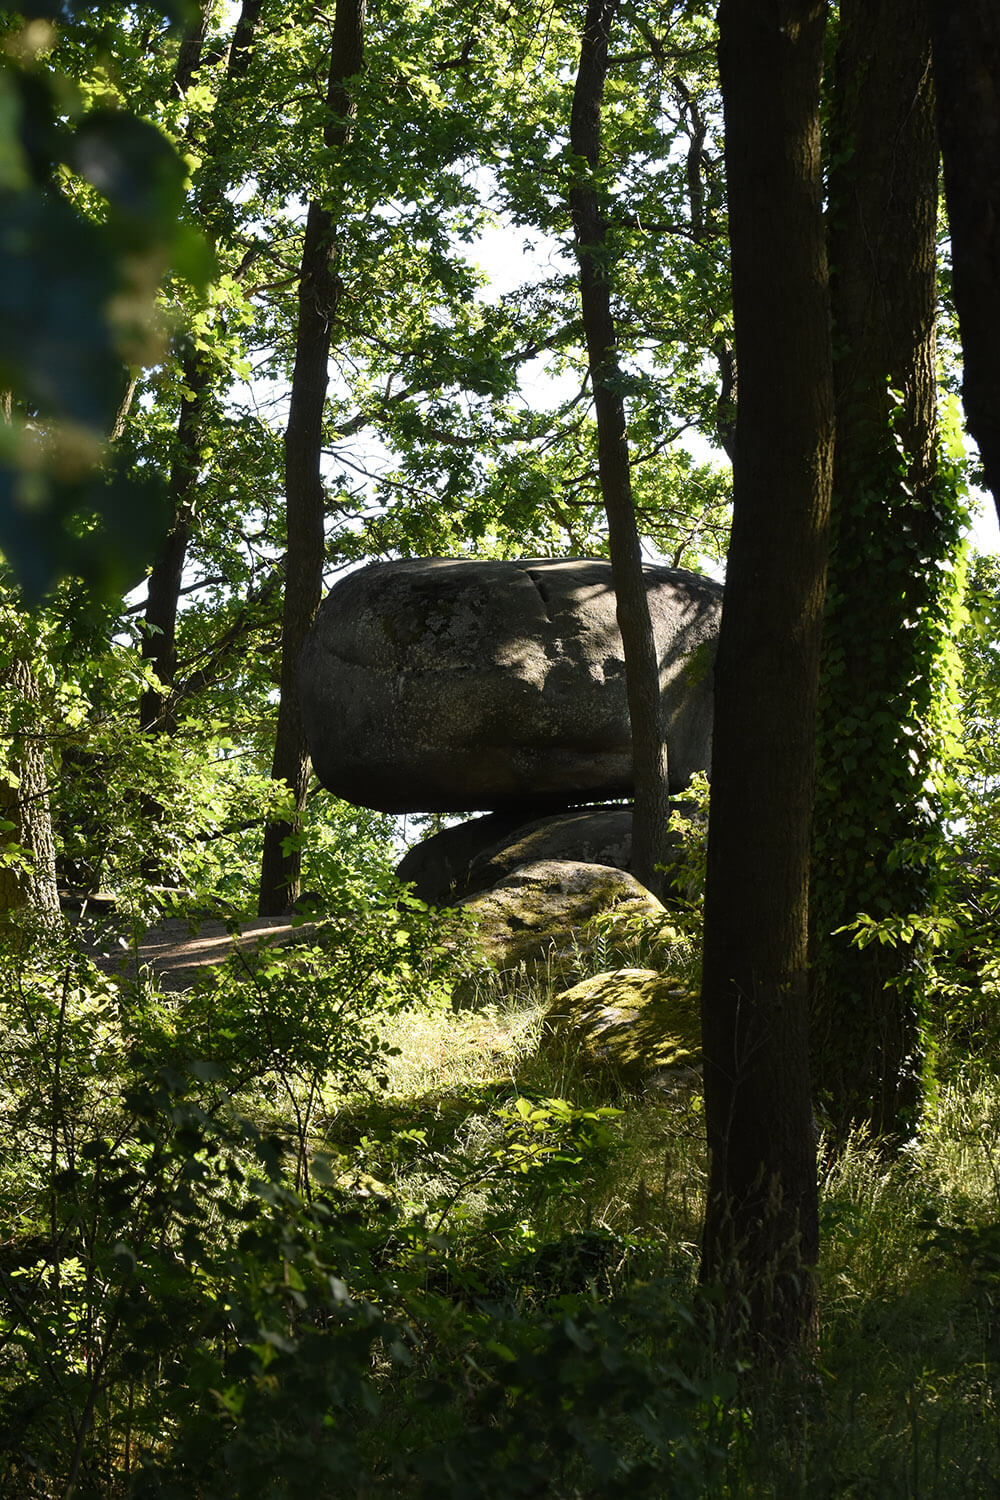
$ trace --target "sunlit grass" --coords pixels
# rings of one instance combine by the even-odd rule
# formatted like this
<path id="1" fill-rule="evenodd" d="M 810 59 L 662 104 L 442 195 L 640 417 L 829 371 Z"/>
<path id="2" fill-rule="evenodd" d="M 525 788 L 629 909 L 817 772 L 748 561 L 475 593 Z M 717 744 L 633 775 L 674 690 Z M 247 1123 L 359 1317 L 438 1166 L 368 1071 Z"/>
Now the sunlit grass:
<path id="1" fill-rule="evenodd" d="M 420 1096 L 430 1092 L 453 1092 L 504 1079 L 514 1081 L 537 1048 L 545 1004 L 541 1001 L 523 1008 L 509 1003 L 457 1011 L 445 1006 L 419 1005 L 387 1020 L 382 1029 L 382 1037 L 396 1052 L 386 1062 L 387 1096 L 398 1098 Z"/>
<path id="2" fill-rule="evenodd" d="M 1000 1492 L 1000 1314 L 1000 1270 L 984 1274 L 934 1250 L 929 1228 L 934 1222 L 987 1224 L 1000 1218 L 1000 1081 L 983 1074 L 957 1078 L 930 1102 L 919 1139 L 894 1156 L 860 1133 L 834 1152 L 821 1142 L 820 1340 L 815 1363 L 784 1382 L 747 1386 L 743 1420 L 735 1409 L 720 1421 L 719 1436 L 729 1456 L 730 1483 L 720 1492 L 734 1496 L 802 1497 L 981 1497 Z M 493 1108 L 504 1090 L 612 1103 L 620 1110 L 611 1149 L 576 1197 L 537 1206 L 536 1230 L 544 1237 L 584 1228 L 608 1232 L 619 1246 L 644 1246 L 640 1255 L 623 1250 L 614 1270 L 624 1276 L 668 1275 L 695 1286 L 705 1185 L 703 1118 L 698 1083 L 681 1084 L 670 1094 L 627 1095 L 582 1070 L 570 1044 L 561 1053 L 537 1047 L 548 991 L 530 1003 L 522 989 L 517 1004 L 459 1012 L 413 1013 L 393 1020 L 393 1040 L 403 1055 L 390 1065 L 390 1091 L 400 1104 L 419 1095 L 420 1109 L 453 1119 L 439 1140 L 441 1152 L 483 1158 L 500 1138 Z M 497 1195 L 479 1182 L 459 1196 L 454 1228 L 467 1235 L 497 1210 Z M 411 1198 L 441 1197 L 450 1183 L 416 1167 L 398 1181 Z"/>

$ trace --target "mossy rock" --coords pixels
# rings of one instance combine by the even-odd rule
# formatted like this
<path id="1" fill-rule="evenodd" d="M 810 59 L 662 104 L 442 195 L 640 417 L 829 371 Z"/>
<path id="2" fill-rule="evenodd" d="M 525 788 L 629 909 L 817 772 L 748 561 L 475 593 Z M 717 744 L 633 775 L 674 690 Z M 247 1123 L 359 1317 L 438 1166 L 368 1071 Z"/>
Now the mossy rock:
<path id="1" fill-rule="evenodd" d="M 546 968 L 568 983 L 575 977 L 600 934 L 605 942 L 626 941 L 626 927 L 638 917 L 664 921 L 668 918 L 664 906 L 628 872 L 606 866 L 570 861 L 541 861 L 515 869 L 492 889 L 462 901 L 459 906 L 471 916 L 475 947 L 483 964 L 497 970 Z M 458 1000 L 466 998 L 461 985 Z"/>
<path id="2" fill-rule="evenodd" d="M 589 977 L 557 996 L 546 1016 L 544 1026 L 546 1045 L 570 1041 L 579 1045 L 581 1060 L 595 1069 L 612 1072 L 627 1086 L 655 1086 L 701 1066 L 700 1007 L 698 993 L 675 977 L 646 969 L 625 968 Z"/>

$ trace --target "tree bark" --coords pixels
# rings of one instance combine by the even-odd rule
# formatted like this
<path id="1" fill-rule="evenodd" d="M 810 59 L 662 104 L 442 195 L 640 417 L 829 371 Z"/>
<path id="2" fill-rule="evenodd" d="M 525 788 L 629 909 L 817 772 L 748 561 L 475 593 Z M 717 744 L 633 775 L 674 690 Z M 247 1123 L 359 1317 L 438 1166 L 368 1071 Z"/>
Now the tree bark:
<path id="1" fill-rule="evenodd" d="M 647 888 L 660 893 L 664 881 L 655 865 L 664 858 L 669 820 L 667 748 L 663 731 L 658 658 L 648 604 L 631 485 L 627 424 L 611 296 L 608 228 L 593 180 L 600 161 L 601 112 L 611 30 L 618 0 L 588 0 L 571 117 L 570 140 L 572 153 L 585 161 L 589 170 L 570 189 L 570 203 L 579 268 L 582 311 L 598 435 L 598 469 L 607 525 L 618 623 L 622 638 L 631 729 L 634 793 L 631 869 Z"/>
<path id="2" fill-rule="evenodd" d="M 842 0 L 831 116 L 831 167 L 828 208 L 837 423 L 829 582 L 819 730 L 813 919 L 813 1055 L 820 1093 L 839 1131 L 863 1123 L 879 1135 L 900 1135 L 913 1125 L 920 1092 L 920 956 L 917 943 L 855 947 L 844 928 L 862 911 L 874 917 L 926 912 L 931 898 L 928 861 L 927 722 L 912 710 L 920 681 L 927 685 L 935 669 L 926 631 L 933 594 L 941 588 L 938 561 L 952 545 L 941 541 L 934 492 L 936 464 L 935 371 L 937 161 L 927 0 Z"/>
<path id="3" fill-rule="evenodd" d="M 280 698 L 272 777 L 288 787 L 293 811 L 289 817 L 266 826 L 258 905 L 261 917 L 283 912 L 300 893 L 301 853 L 294 841 L 305 803 L 310 767 L 298 699 L 296 663 L 321 598 L 324 555 L 324 496 L 321 467 L 330 339 L 342 288 L 336 270 L 336 219 L 331 211 L 314 198 L 309 204 L 300 270 L 297 331 L 288 422 L 285 435 L 285 483 L 287 531 L 283 610 Z M 363 61 L 364 0 L 337 0 L 326 99 L 328 114 L 323 141 L 330 151 L 342 148 L 352 139 L 354 107 L 348 83 L 360 72 Z"/>
<path id="4" fill-rule="evenodd" d="M 979 446 L 986 480 L 1000 516 L 1000 324 L 1000 7 L 995 0 L 930 0 L 939 133 L 952 246 L 953 292 L 959 318 L 964 362 L 963 397 L 969 429 Z"/>
<path id="5" fill-rule="evenodd" d="M 201 64 L 204 43 L 214 8 L 213 0 L 200 0 L 197 18 L 185 28 L 182 38 L 174 71 L 173 87 L 177 95 L 182 97 L 190 87 Z"/>
<path id="6" fill-rule="evenodd" d="M 746 1308 L 748 1341 L 758 1353 L 781 1357 L 810 1333 L 814 1314 L 813 1270 L 818 1252 L 817 1192 L 808 1049 L 807 988 L 807 906 L 815 715 L 833 441 L 832 387 L 826 258 L 822 219 L 819 102 L 825 20 L 824 0 L 722 0 L 719 53 L 725 115 L 736 351 L 740 374 L 734 469 L 734 516 L 718 655 L 707 882 L 702 1010 L 710 1177 L 703 1247 L 703 1277 L 722 1281 L 737 1334 L 740 1307 Z"/>

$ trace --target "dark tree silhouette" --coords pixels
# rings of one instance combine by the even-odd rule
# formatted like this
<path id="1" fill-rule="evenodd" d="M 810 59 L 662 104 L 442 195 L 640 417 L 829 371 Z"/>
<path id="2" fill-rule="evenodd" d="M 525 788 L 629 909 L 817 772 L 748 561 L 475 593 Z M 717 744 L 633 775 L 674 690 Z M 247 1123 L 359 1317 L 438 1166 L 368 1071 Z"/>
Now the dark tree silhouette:
<path id="1" fill-rule="evenodd" d="M 833 405 L 825 240 L 822 220 L 819 108 L 825 17 L 823 0 L 723 0 L 719 14 L 739 393 L 734 464 L 734 516 L 717 667 L 702 1004 L 710 1178 L 704 1237 L 703 1276 L 725 1283 L 729 1309 L 748 1308 L 750 1340 L 758 1351 L 782 1355 L 812 1328 L 818 1231 L 815 1151 L 812 1126 L 807 1013 L 807 906 L 815 716 L 833 440 Z"/>
<path id="2" fill-rule="evenodd" d="M 934 71 L 938 105 L 938 119 L 953 256 L 953 291 L 959 317 L 964 360 L 963 397 L 969 429 L 979 445 L 986 479 L 1000 515 L 1000 366 L 996 355 L 1000 342 L 1000 7 L 995 0 L 931 0 Z"/>

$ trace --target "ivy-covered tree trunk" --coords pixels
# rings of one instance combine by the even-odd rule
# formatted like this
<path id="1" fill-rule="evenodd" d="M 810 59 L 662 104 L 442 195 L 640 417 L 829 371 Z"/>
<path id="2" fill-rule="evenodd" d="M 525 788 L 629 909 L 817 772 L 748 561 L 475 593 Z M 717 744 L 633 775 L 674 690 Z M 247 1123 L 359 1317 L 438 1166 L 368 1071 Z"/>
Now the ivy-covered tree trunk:
<path id="1" fill-rule="evenodd" d="M 934 70 L 953 263 L 953 291 L 960 322 L 963 358 L 963 397 L 969 428 L 979 446 L 986 479 L 1000 516 L 1000 284 L 1000 7 L 995 0 L 931 0 Z"/>
<path id="2" fill-rule="evenodd" d="M 655 865 L 664 858 L 669 820 L 667 751 L 662 725 L 658 659 L 645 586 L 642 557 L 632 495 L 627 424 L 611 297 L 608 224 L 601 210 L 594 176 L 599 168 L 602 100 L 608 63 L 608 47 L 617 0 L 588 0 L 571 119 L 570 140 L 573 153 L 587 164 L 569 193 L 580 276 L 581 303 L 598 434 L 598 466 L 608 533 L 618 623 L 622 638 L 631 729 L 634 790 L 631 867 L 639 880 L 656 892 L 663 884 Z"/>
<path id="3" fill-rule="evenodd" d="M 337 227 L 333 212 L 315 198 L 309 203 L 300 272 L 296 342 L 285 450 L 286 541 L 279 712 L 271 777 L 287 787 L 292 807 L 289 818 L 268 824 L 265 833 L 258 906 L 260 916 L 277 915 L 296 899 L 300 889 L 301 853 L 294 842 L 305 801 L 310 768 L 297 691 L 297 664 L 302 645 L 320 603 L 324 557 L 324 493 L 321 464 L 331 331 L 342 288 L 336 269 Z M 364 0 L 337 0 L 326 101 L 328 114 L 323 141 L 330 152 L 341 148 L 351 140 L 354 109 L 348 84 L 363 67 Z"/>
<path id="4" fill-rule="evenodd" d="M 719 53 L 725 115 L 736 356 L 740 370 L 734 466 L 734 514 L 716 673 L 716 704 L 709 831 L 702 1008 L 709 1185 L 704 1235 L 703 1278 L 723 1283 L 735 1334 L 746 1309 L 749 1342 L 760 1355 L 780 1356 L 808 1336 L 813 1320 L 818 1224 L 807 1021 L 807 906 L 815 715 L 833 438 L 832 388 L 825 247 L 822 221 L 819 104 L 825 16 L 824 0 L 722 0 Z"/>
<path id="5" fill-rule="evenodd" d="M 905 1133 L 915 1121 L 921 1068 L 921 955 L 919 939 L 855 946 L 848 928 L 862 912 L 875 919 L 926 914 L 933 904 L 937 814 L 933 778 L 938 667 L 952 578 L 940 565 L 954 552 L 958 518 L 936 491 L 935 354 L 937 160 L 927 0 L 842 0 L 832 112 L 829 223 L 837 424 L 831 555 L 822 676 L 813 886 L 814 1068 L 822 1097 L 838 1129 L 865 1123 L 881 1136 Z"/>
<path id="6" fill-rule="evenodd" d="M 44 922 L 54 922 L 59 915 L 53 830 L 49 802 L 48 774 L 43 742 L 38 731 L 38 683 L 27 659 L 15 654 L 0 675 L 8 710 L 5 732 L 11 735 L 12 749 L 7 764 L 0 769 L 0 921 L 23 907 Z"/>

